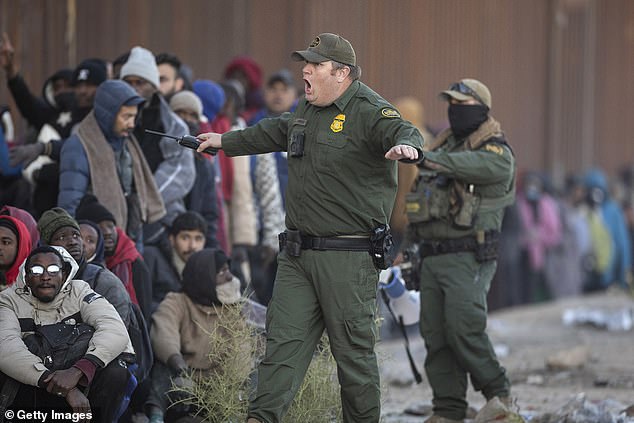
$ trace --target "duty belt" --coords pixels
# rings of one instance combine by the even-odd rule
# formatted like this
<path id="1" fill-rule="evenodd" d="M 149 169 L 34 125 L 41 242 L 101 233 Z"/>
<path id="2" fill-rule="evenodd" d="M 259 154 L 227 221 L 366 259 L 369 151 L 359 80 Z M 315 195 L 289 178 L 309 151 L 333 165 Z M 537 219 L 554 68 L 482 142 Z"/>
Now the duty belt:
<path id="1" fill-rule="evenodd" d="M 433 241 L 425 241 L 421 243 L 420 251 L 421 257 L 423 257 L 461 252 L 474 252 L 477 247 L 477 243 L 475 237 L 464 237 L 460 238 Z"/>
<path id="2" fill-rule="evenodd" d="M 496 259 L 499 242 L 499 231 L 492 230 L 488 231 L 478 231 L 475 236 L 469 236 L 457 238 L 441 240 L 423 241 L 420 245 L 420 256 L 423 258 L 430 256 L 463 252 L 473 252 L 477 261 L 481 263 Z"/>
<path id="3" fill-rule="evenodd" d="M 370 248 L 369 238 L 339 237 L 318 237 L 302 236 L 301 249 L 324 250 L 349 251 L 362 251 L 369 252 Z"/>
<path id="4" fill-rule="evenodd" d="M 357 251 L 370 252 L 370 241 L 368 237 L 315 237 L 301 234 L 301 249 L 346 251 Z M 279 235 L 280 250 L 286 247 L 289 241 L 287 232 L 284 232 Z"/>

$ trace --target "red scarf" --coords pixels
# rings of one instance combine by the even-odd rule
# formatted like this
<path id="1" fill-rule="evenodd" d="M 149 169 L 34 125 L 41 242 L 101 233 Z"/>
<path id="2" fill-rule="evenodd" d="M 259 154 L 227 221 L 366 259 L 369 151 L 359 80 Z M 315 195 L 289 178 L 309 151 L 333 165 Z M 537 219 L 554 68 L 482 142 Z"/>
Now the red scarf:
<path id="1" fill-rule="evenodd" d="M 121 228 L 116 227 L 118 239 L 113 256 L 106 256 L 106 267 L 116 275 L 123 283 L 125 288 L 129 294 L 130 298 L 133 303 L 139 305 L 133 283 L 133 277 L 132 266 L 133 262 L 142 257 L 141 256 L 134 243 Z"/>

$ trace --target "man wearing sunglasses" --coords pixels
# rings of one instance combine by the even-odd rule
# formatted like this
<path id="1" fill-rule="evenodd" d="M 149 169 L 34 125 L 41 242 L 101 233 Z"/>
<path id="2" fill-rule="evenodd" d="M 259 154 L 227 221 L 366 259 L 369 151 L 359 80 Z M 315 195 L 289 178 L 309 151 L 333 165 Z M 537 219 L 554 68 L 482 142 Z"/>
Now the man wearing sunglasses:
<path id="1" fill-rule="evenodd" d="M 409 225 L 408 236 L 415 242 L 420 241 L 421 266 L 420 275 L 421 309 L 420 330 L 427 348 L 425 370 L 434 394 L 433 403 L 434 415 L 426 422 L 441 423 L 463 422 L 467 408 L 466 395 L 468 374 L 475 389 L 482 392 L 487 400 L 499 399 L 511 413 L 510 383 L 495 354 L 486 331 L 487 292 L 496 269 L 497 244 L 505 207 L 514 201 L 515 159 L 498 122 L 488 114 L 492 105 L 490 90 L 482 83 L 474 79 L 461 79 L 439 95 L 447 101 L 450 127 L 425 147 L 424 160 L 419 164 L 420 175 L 407 199 Z"/>
<path id="2" fill-rule="evenodd" d="M 121 280 L 109 270 L 92 263 L 88 263 L 84 254 L 84 247 L 79 225 L 76 220 L 72 217 L 62 208 L 56 207 L 44 212 L 38 222 L 38 228 L 42 245 L 46 245 L 62 247 L 69 253 L 78 265 L 76 277 L 86 282 L 101 295 L 105 297 L 116 309 L 127 327 L 130 322 L 130 299 Z"/>
<path id="3" fill-rule="evenodd" d="M 99 421 L 110 422 L 117 418 L 129 378 L 125 357 L 133 358 L 133 349 L 123 322 L 112 305 L 83 281 L 74 279 L 78 266 L 71 256 L 61 247 L 42 246 L 32 251 L 27 258 L 14 285 L 0 294 L 0 381 L 3 385 L 2 392 L 12 392 L 15 398 L 2 398 L 8 408 L 23 409 L 36 405 L 42 409 L 53 409 L 60 412 L 93 413 Z M 71 346 L 63 356 L 45 342 L 39 341 L 42 335 L 56 348 L 80 342 L 74 331 L 85 331 L 85 323 L 94 331 L 85 342 L 84 350 L 71 351 Z"/>

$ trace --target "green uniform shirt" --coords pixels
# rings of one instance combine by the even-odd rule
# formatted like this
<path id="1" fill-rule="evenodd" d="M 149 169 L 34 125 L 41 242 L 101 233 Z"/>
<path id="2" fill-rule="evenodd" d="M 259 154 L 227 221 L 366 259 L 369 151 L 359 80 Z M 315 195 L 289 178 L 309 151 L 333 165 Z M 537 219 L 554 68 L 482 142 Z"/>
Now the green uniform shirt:
<path id="1" fill-rule="evenodd" d="M 395 162 L 384 158 L 385 153 L 394 145 L 403 144 L 412 146 L 422 151 L 423 139 L 418 130 L 411 124 L 401 118 L 399 113 L 386 101 L 363 83 L 356 81 L 331 105 L 326 107 L 312 106 L 302 97 L 294 113 L 286 113 L 276 118 L 264 119 L 252 127 L 222 135 L 222 148 L 228 156 L 264 153 L 274 151 L 287 151 L 293 134 L 301 132 L 305 134 L 303 157 L 288 157 L 289 178 L 287 192 L 287 203 L 286 226 L 311 236 L 367 235 L 378 224 L 388 222 L 393 208 L 397 183 Z"/>
<path id="2" fill-rule="evenodd" d="M 414 225 L 418 237 L 425 240 L 455 238 L 474 234 L 476 230 L 500 230 L 506 204 L 501 200 L 513 186 L 515 173 L 515 159 L 510 149 L 506 144 L 494 141 L 483 144 L 478 150 L 463 150 L 463 140 L 458 141 L 452 134 L 443 145 L 433 152 L 425 152 L 425 159 L 440 165 L 444 168 L 439 174 L 474 185 L 474 192 L 489 203 L 499 201 L 498 208 L 478 211 L 473 229 L 456 229 L 449 220 L 438 220 Z"/>

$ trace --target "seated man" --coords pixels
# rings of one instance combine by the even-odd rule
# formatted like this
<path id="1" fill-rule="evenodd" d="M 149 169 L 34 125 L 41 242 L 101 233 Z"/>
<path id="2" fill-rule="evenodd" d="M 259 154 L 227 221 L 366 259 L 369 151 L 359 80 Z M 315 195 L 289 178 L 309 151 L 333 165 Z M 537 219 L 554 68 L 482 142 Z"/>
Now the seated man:
<path id="1" fill-rule="evenodd" d="M 135 371 L 135 375 L 140 383 L 148 374 L 153 361 L 153 356 L 145 319 L 138 306 L 132 303 L 121 280 L 109 270 L 92 263 L 87 263 L 79 225 L 65 210 L 57 207 L 45 212 L 37 223 L 41 233 L 42 244 L 63 247 L 75 261 L 79 265 L 75 277 L 84 281 L 94 290 L 101 295 L 115 307 L 126 327 L 136 354 L 136 363 L 138 367 Z"/>
<path id="2" fill-rule="evenodd" d="M 205 249 L 193 254 L 188 260 L 183 272 L 183 292 L 169 292 L 152 317 L 151 337 L 156 359 L 152 374 L 153 389 L 147 404 L 151 423 L 163 422 L 163 415 L 173 399 L 164 394 L 171 388 L 170 378 L 175 378 L 174 383 L 179 387 L 185 387 L 192 382 L 185 377 L 186 374 L 201 375 L 209 375 L 211 371 L 218 368 L 219 363 L 210 361 L 211 345 L 210 336 L 218 326 L 221 318 L 220 311 L 222 307 L 241 301 L 240 280 L 230 272 L 228 259 L 222 250 Z M 183 413 L 170 408 L 168 421 L 181 417 Z"/>
<path id="3" fill-rule="evenodd" d="M 31 250 L 31 238 L 25 225 L 20 221 L 13 217 L 5 215 L 0 215 L 0 290 L 1 290 L 13 284 L 18 276 L 19 268 L 22 263 L 26 258 Z"/>
<path id="4" fill-rule="evenodd" d="M 192 211 L 187 211 L 177 216 L 170 227 L 168 239 L 163 241 L 156 246 L 146 246 L 144 253 L 144 258 L 150 272 L 152 283 L 152 304 L 151 313 L 155 312 L 161 302 L 169 292 L 180 292 L 182 288 L 182 275 L 186 262 L 192 254 L 202 250 L 205 246 L 205 234 L 207 230 L 207 223 L 199 213 Z"/>
<path id="5" fill-rule="evenodd" d="M 8 400 L 6 405 L 16 409 L 23 409 L 34 405 L 68 411 L 69 407 L 76 412 L 94 413 L 98 421 L 111 422 L 117 420 L 130 377 L 125 361 L 134 362 L 134 353 L 123 322 L 112 305 L 82 281 L 73 279 L 79 267 L 64 248 L 45 246 L 37 248 L 30 253 L 14 285 L 0 294 L 0 374 L 3 384 L 13 385 L 14 398 Z M 57 346 L 65 341 L 58 335 L 70 327 L 70 336 L 87 325 L 94 331 L 85 341 L 85 349 L 71 354 L 72 346 L 68 348 L 66 358 L 47 346 L 48 342 L 39 342 L 39 356 L 31 351 L 38 334 L 56 334 Z M 7 387 L 3 385 L 3 392 L 7 392 Z M 73 338 L 68 337 L 67 344 Z"/>
<path id="6" fill-rule="evenodd" d="M 129 295 L 132 302 L 140 307 L 145 318 L 149 320 L 150 312 L 152 283 L 149 271 L 138 249 L 133 241 L 122 228 L 117 226 L 116 218 L 96 197 L 87 193 L 82 199 L 76 211 L 76 219 L 92 221 L 97 224 L 101 230 L 104 241 L 105 263 L 106 267 L 122 281 Z"/>
<path id="7" fill-rule="evenodd" d="M 105 258 L 104 241 L 103 236 L 99 227 L 96 223 L 89 220 L 78 220 L 82 240 L 85 248 L 84 255 L 88 263 L 92 263 L 105 268 Z"/>
<path id="8" fill-rule="evenodd" d="M 73 218 L 63 209 L 57 207 L 45 211 L 38 221 L 38 226 L 41 236 L 41 244 L 62 247 L 69 253 L 78 265 L 76 277 L 88 283 L 91 288 L 104 297 L 115 307 L 127 328 L 130 322 L 130 298 L 121 280 L 109 270 L 87 262 L 85 257 L 83 241 L 77 221 Z"/>
<path id="9" fill-rule="evenodd" d="M 4 205 L 0 210 L 0 215 L 5 215 L 10 216 L 15 218 L 24 224 L 30 235 L 32 248 L 39 246 L 39 241 L 40 237 L 39 232 L 37 228 L 37 223 L 33 215 L 26 210 L 8 205 Z"/>

